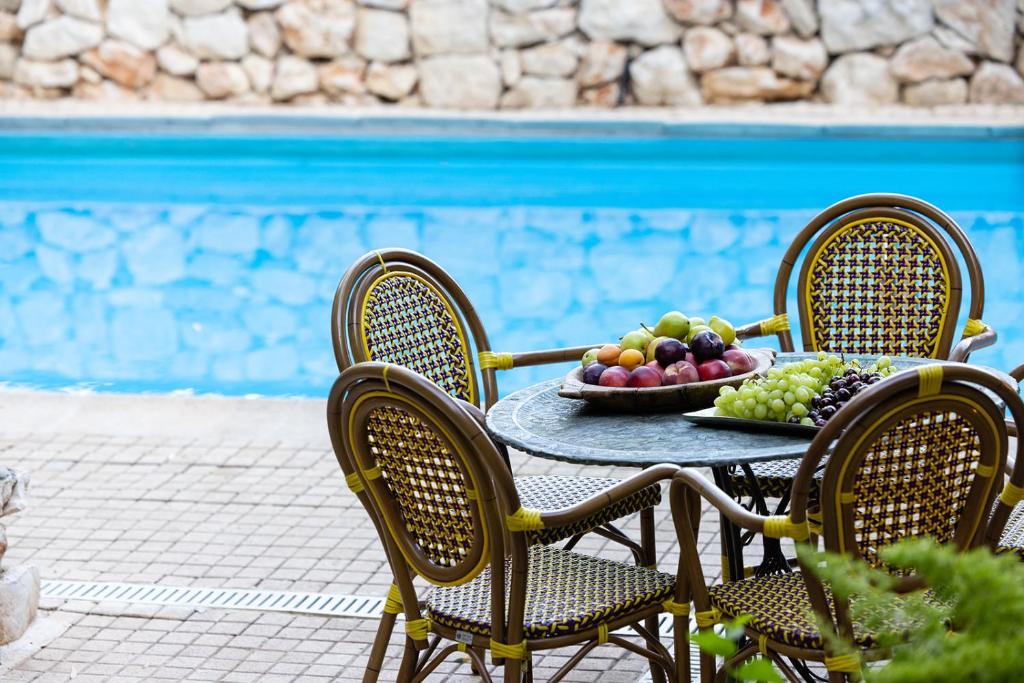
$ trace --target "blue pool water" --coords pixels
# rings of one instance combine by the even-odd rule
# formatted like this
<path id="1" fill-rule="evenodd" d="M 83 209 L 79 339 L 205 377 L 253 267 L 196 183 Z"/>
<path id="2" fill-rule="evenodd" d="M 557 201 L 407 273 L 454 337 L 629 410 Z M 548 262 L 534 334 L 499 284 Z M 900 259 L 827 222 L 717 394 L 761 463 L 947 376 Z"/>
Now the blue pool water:
<path id="1" fill-rule="evenodd" d="M 336 374 L 329 336 L 329 312 L 336 283 L 350 261 L 370 249 L 395 245 L 419 250 L 441 263 L 466 287 L 499 351 L 607 341 L 674 307 L 694 316 L 716 313 L 740 324 L 769 314 L 775 271 L 792 236 L 820 208 L 851 194 L 882 190 L 917 195 L 947 209 L 966 230 L 980 255 L 987 279 L 986 320 L 997 327 L 1002 341 L 974 359 L 1005 369 L 1024 361 L 1024 277 L 1024 132 L 885 133 L 786 129 L 756 132 L 721 128 L 668 136 L 383 137 L 122 135 L 13 133 L 0 135 L 0 380 L 48 388 L 78 386 L 117 391 L 190 391 L 324 396 Z M 564 370 L 547 366 L 503 374 L 503 393 Z"/>

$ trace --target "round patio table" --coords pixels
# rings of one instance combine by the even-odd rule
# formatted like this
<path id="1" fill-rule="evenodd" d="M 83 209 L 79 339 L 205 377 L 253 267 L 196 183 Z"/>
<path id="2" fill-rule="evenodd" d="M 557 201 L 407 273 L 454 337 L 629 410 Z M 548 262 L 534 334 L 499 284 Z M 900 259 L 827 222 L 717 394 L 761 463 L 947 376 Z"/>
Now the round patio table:
<path id="1" fill-rule="evenodd" d="M 710 467 L 718 486 L 731 495 L 730 477 L 738 469 L 742 470 L 756 491 L 756 479 L 749 467 L 752 463 L 803 457 L 813 437 L 754 432 L 699 426 L 681 418 L 679 413 L 622 414 L 598 410 L 584 401 L 558 397 L 561 378 L 537 384 L 513 393 L 492 406 L 486 416 L 487 429 L 497 441 L 539 457 L 584 465 L 643 467 L 666 463 L 687 467 Z M 721 526 L 727 559 L 728 577 L 740 578 L 744 576 L 741 530 L 723 517 Z M 765 557 L 757 571 L 773 571 L 789 567 L 778 540 L 765 538 L 764 543 Z M 908 368 L 937 361 L 911 358 L 892 358 L 896 368 Z M 776 364 L 816 357 L 816 353 L 779 353 Z M 761 495 L 755 494 L 755 505 L 764 515 L 768 512 Z M 877 357 L 846 354 L 847 360 L 857 359 L 866 364 Z M 1007 375 L 997 371 L 1011 387 L 1017 384 Z"/>

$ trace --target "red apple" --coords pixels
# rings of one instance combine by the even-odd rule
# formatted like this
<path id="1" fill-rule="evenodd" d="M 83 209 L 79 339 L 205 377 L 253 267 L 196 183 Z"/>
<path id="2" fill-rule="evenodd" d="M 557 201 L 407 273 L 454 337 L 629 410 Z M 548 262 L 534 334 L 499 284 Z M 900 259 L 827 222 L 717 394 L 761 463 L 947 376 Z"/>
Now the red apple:
<path id="1" fill-rule="evenodd" d="M 665 384 L 673 384 L 678 385 L 692 383 L 700 380 L 699 374 L 697 369 L 693 364 L 686 361 L 678 361 L 665 369 Z"/>
<path id="2" fill-rule="evenodd" d="M 648 363 L 645 366 L 659 373 L 659 377 L 660 376 L 664 379 L 665 370 L 661 366 L 656 360 Z"/>
<path id="3" fill-rule="evenodd" d="M 718 359 L 711 359 L 705 361 L 697 366 L 698 373 L 701 381 L 707 381 L 725 378 L 732 376 L 732 371 L 727 363 Z"/>
<path id="4" fill-rule="evenodd" d="M 683 360 L 695 366 L 698 364 L 692 352 L 687 352 Z"/>
<path id="5" fill-rule="evenodd" d="M 630 374 L 627 383 L 627 387 L 642 388 L 658 387 L 662 385 L 662 378 L 660 373 L 645 366 L 641 366 L 633 370 Z"/>
<path id="6" fill-rule="evenodd" d="M 727 349 L 723 354 L 721 360 L 727 363 L 731 370 L 733 375 L 743 374 L 752 371 L 757 366 L 754 358 L 744 351 L 740 349 Z"/>
<path id="7" fill-rule="evenodd" d="M 630 371 L 621 366 L 612 366 L 603 371 L 600 376 L 599 383 L 601 386 L 616 387 L 621 387 L 625 386 L 630 376 Z"/>

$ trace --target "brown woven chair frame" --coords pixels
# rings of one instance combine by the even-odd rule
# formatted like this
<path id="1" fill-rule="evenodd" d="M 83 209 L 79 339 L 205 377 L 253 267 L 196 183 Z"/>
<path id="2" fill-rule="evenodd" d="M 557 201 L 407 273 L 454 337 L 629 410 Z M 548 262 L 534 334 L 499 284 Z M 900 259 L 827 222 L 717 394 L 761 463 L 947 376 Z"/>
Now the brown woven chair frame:
<path id="1" fill-rule="evenodd" d="M 389 362 L 413 369 L 441 386 L 454 397 L 489 408 L 498 398 L 496 371 L 538 365 L 576 361 L 593 345 L 519 353 L 493 352 L 484 328 L 469 299 L 452 277 L 433 261 L 411 250 L 390 248 L 367 253 L 353 264 L 344 275 L 337 290 L 332 311 L 332 338 L 339 371 L 357 362 L 374 361 Z"/>
<path id="2" fill-rule="evenodd" d="M 738 328 L 738 338 L 747 339 L 776 334 L 782 351 L 794 351 L 786 303 L 793 272 L 798 266 L 798 310 L 804 351 L 904 355 L 966 362 L 972 352 L 996 343 L 996 331 L 981 321 L 984 303 L 984 282 L 979 260 L 964 232 L 948 215 L 929 203 L 909 196 L 893 194 L 864 194 L 836 203 L 815 216 L 791 243 L 780 264 L 774 291 L 774 317 Z M 759 506 L 765 498 L 780 498 L 776 513 L 785 510 L 796 461 L 781 461 L 751 466 L 754 482 L 738 472 L 730 482 L 738 499 L 749 495 Z M 959 253 L 967 266 L 971 292 L 968 322 L 955 348 L 952 344 L 961 303 L 963 280 L 955 253 Z"/>
<path id="3" fill-rule="evenodd" d="M 477 406 L 490 407 L 497 399 L 496 370 L 578 360 L 585 351 L 595 345 L 521 353 L 496 353 L 491 350 L 485 329 L 466 294 L 442 267 L 421 254 L 406 249 L 390 248 L 366 253 L 349 267 L 338 286 L 332 309 L 332 343 L 340 372 L 359 362 L 376 361 L 393 363 L 418 372 L 461 401 L 472 416 L 482 424 L 484 416 Z M 598 509 L 591 518 L 576 519 L 572 525 L 544 530 L 530 535 L 533 542 L 550 543 L 566 540 L 571 548 L 585 534 L 594 533 L 629 548 L 639 565 L 650 566 L 656 561 L 653 507 L 660 499 L 660 491 L 654 487 L 616 505 Z M 532 477 L 519 480 L 522 494 L 545 499 L 558 498 L 560 508 L 615 484 L 614 480 L 590 477 Z M 639 512 L 641 535 L 639 544 L 612 524 L 616 519 Z M 507 450 L 502 446 L 498 447 L 508 467 Z M 655 683 L 661 683 L 660 672 L 654 671 Z M 657 628 L 653 619 L 647 628 Z"/>
<path id="4" fill-rule="evenodd" d="M 965 365 L 931 365 L 895 376 L 855 397 L 817 435 L 800 465 L 793 484 L 790 515 L 763 517 L 747 510 L 699 474 L 685 470 L 676 475 L 670 492 L 674 516 L 692 515 L 703 497 L 735 524 L 769 538 L 790 538 L 799 543 L 817 544 L 820 538 L 826 551 L 846 553 L 886 572 L 877 550 L 906 538 L 927 535 L 965 550 L 992 539 L 1010 509 L 1000 505 L 990 526 L 986 524 L 988 513 L 999 490 L 1008 447 L 1003 411 L 982 388 L 1002 398 L 1019 424 L 1024 420 L 1024 404 L 1016 393 L 988 371 Z M 825 663 L 831 682 L 857 678 L 863 662 L 884 658 L 887 653 L 872 647 L 870 637 L 850 622 L 849 605 L 837 599 L 802 564 L 797 572 L 758 577 L 706 587 L 697 557 L 692 524 L 677 524 L 680 546 L 679 599 L 693 598 L 699 628 L 709 628 L 719 621 L 746 613 L 754 617 L 744 626 L 751 641 L 727 666 L 733 666 L 762 652 L 791 680 L 800 680 L 784 658 Z M 807 615 L 810 609 L 862 648 L 858 654 L 840 655 L 830 650 Z M 816 471 L 827 456 L 819 503 L 812 503 L 811 493 Z M 716 665 L 713 657 L 701 656 L 701 680 L 711 681 Z M 903 576 L 900 591 L 922 588 L 917 577 Z M 1024 468 L 1017 474 L 1017 483 L 1024 486 Z"/>
<path id="5" fill-rule="evenodd" d="M 962 229 L 945 213 L 923 200 L 899 194 L 864 194 L 838 202 L 815 216 L 793 241 L 782 259 L 774 290 L 774 318 L 744 326 L 736 332 L 744 339 L 776 334 L 783 352 L 795 350 L 788 322 L 787 299 L 791 275 L 806 247 L 811 247 L 800 265 L 798 283 L 800 324 L 804 350 L 872 354 L 889 354 L 966 361 L 971 352 L 996 343 L 996 331 L 981 322 L 984 304 L 984 280 L 977 256 Z M 954 249 L 964 258 L 971 286 L 969 322 L 955 348 L 952 344 L 962 295 L 962 280 Z M 902 260 L 893 263 L 894 252 Z"/>
<path id="6" fill-rule="evenodd" d="M 674 475 L 680 469 L 671 465 L 652 467 L 571 508 L 549 512 L 524 509 L 500 453 L 476 419 L 438 386 L 406 368 L 378 363 L 362 363 L 345 370 L 332 388 L 327 413 L 332 445 L 347 482 L 367 510 L 383 542 L 394 579 L 363 681 L 377 680 L 397 613 L 404 613 L 406 636 L 398 681 L 421 681 L 452 653 L 465 652 L 484 681 L 491 682 L 483 654 L 489 649 L 494 663 L 504 667 L 504 681 L 517 681 L 530 674 L 530 652 L 582 645 L 552 680 L 560 680 L 599 644 L 612 643 L 645 657 L 670 681 L 680 681 L 679 672 L 688 669 L 688 661 L 678 668 L 670 652 L 641 623 L 669 609 L 678 613 L 676 650 L 687 656 L 685 617 L 689 605 L 677 606 L 671 599 L 677 578 L 647 568 L 588 557 L 563 550 L 529 544 L 527 531 L 550 525 L 566 525 Z M 545 633 L 527 633 L 527 627 L 544 620 L 549 604 L 563 606 L 560 593 L 573 605 L 601 589 L 615 593 L 618 597 L 578 622 L 560 623 L 556 608 Z M 445 609 L 466 610 L 488 603 L 481 628 L 456 628 L 446 621 Z M 603 575 L 595 567 L 606 573 L 611 568 L 645 589 L 634 594 L 617 581 L 588 585 Z M 646 639 L 647 647 L 613 634 L 627 625 Z M 553 562 L 564 570 L 547 576 L 537 574 L 539 561 Z M 412 580 L 417 576 L 435 588 L 422 601 Z"/>
<path id="7" fill-rule="evenodd" d="M 1023 424 L 1011 413 L 1011 417 L 1006 420 L 1008 436 L 1017 437 L 1017 451 L 1014 458 L 1008 460 L 1007 469 L 1009 478 L 994 508 L 987 539 L 989 543 L 997 553 L 1015 553 L 1024 561 L 1024 458 L 1021 458 L 1020 429 Z M 1010 371 L 1010 377 L 1019 382 L 1024 381 L 1024 363 Z"/>

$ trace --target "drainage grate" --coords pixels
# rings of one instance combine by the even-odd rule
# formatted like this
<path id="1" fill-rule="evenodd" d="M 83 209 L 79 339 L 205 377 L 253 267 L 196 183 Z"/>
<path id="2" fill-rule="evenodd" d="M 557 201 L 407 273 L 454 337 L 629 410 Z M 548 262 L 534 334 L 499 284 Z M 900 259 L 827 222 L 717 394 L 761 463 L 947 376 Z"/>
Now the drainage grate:
<path id="1" fill-rule="evenodd" d="M 43 580 L 40 597 L 59 600 L 81 600 L 95 602 L 115 602 L 196 608 L 235 609 L 290 613 L 336 617 L 345 617 L 375 619 L 381 616 L 384 603 L 384 598 L 362 596 L 247 589 L 177 587 L 147 584 Z M 673 620 L 663 614 L 659 620 L 660 633 L 665 637 L 673 634 Z M 636 635 L 632 630 L 625 628 L 617 632 L 624 635 Z"/>
<path id="2" fill-rule="evenodd" d="M 98 602 L 115 602 L 200 608 L 235 609 L 281 612 L 340 617 L 377 618 L 382 614 L 384 598 L 360 596 L 246 589 L 177 587 L 148 584 L 112 583 L 77 581 L 42 581 L 41 597 L 62 600 L 82 600 Z"/>

